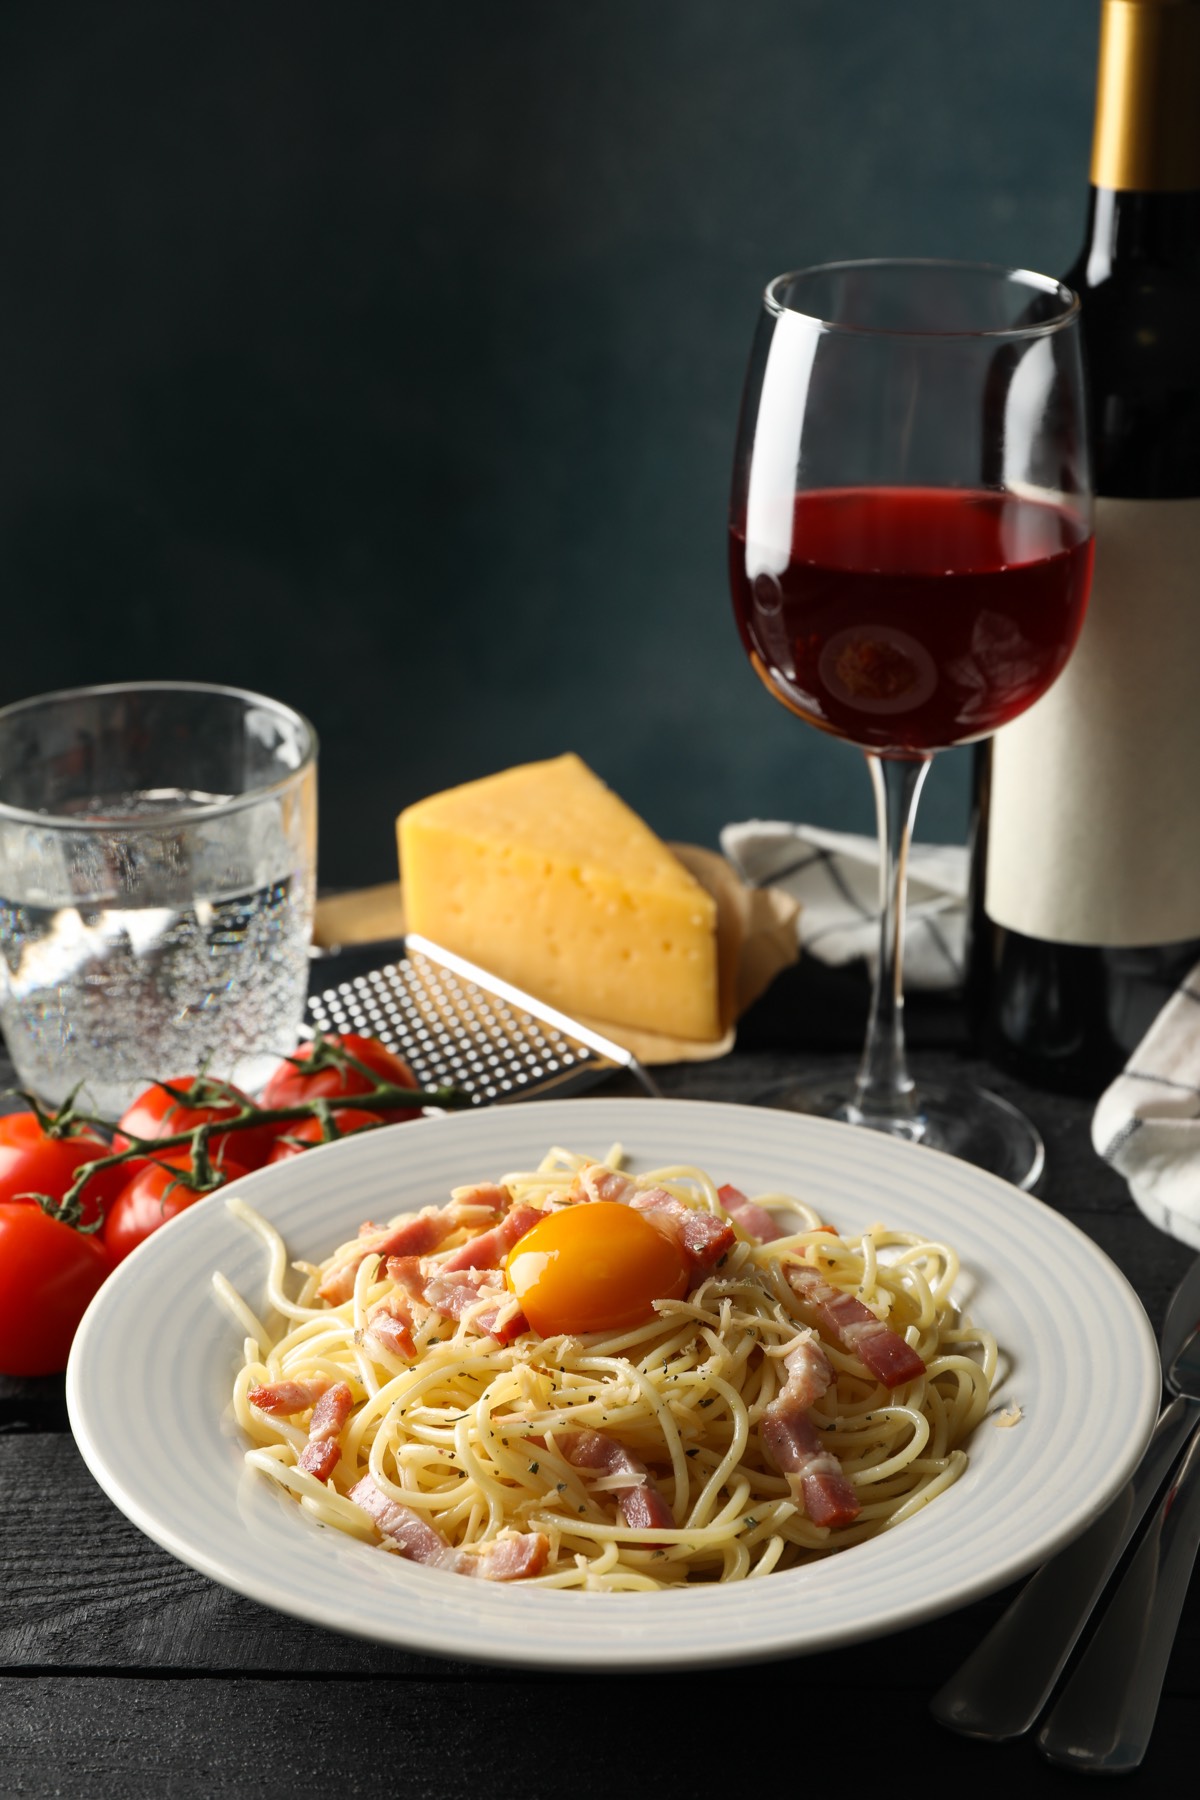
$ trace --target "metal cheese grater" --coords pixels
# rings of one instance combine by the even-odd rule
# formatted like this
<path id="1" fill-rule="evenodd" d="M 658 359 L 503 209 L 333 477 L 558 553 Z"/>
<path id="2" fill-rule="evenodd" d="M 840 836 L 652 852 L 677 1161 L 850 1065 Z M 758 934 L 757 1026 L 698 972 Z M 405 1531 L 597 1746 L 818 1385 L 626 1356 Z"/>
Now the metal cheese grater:
<path id="1" fill-rule="evenodd" d="M 629 1051 L 460 957 L 412 933 L 397 959 L 310 996 L 308 1010 L 312 1026 L 326 1033 L 351 1031 L 374 1037 L 405 1058 L 424 1087 L 452 1083 L 464 1089 L 475 1106 L 577 1091 L 622 1068 L 635 1076 L 647 1093 L 658 1098 L 658 1089 L 637 1059 Z"/>

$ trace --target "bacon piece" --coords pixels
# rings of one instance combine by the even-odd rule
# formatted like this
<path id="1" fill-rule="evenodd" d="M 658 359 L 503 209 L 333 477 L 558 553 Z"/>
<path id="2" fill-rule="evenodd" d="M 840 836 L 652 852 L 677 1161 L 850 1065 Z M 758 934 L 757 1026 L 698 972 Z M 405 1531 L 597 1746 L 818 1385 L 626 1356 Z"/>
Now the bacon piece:
<path id="1" fill-rule="evenodd" d="M 801 1503 L 812 1522 L 822 1527 L 851 1523 L 861 1512 L 861 1503 L 834 1453 L 823 1449 L 820 1434 L 806 1411 L 784 1407 L 777 1410 L 778 1400 L 765 1412 L 759 1428 L 763 1449 L 779 1471 L 785 1475 L 795 1498 Z"/>
<path id="2" fill-rule="evenodd" d="M 825 1330 L 841 1348 L 856 1356 L 886 1388 L 892 1389 L 925 1373 L 924 1361 L 899 1333 L 878 1318 L 856 1297 L 827 1284 L 817 1271 L 800 1265 L 789 1265 L 784 1273 L 802 1305 L 803 1316 Z"/>
<path id="3" fill-rule="evenodd" d="M 628 1177 L 601 1164 L 587 1164 L 578 1171 L 570 1191 L 570 1198 L 579 1201 L 592 1201 L 601 1200 L 618 1203 L 629 1203 L 637 1191 L 636 1183 Z"/>
<path id="4" fill-rule="evenodd" d="M 508 1581 L 536 1575 L 544 1567 L 549 1551 L 549 1540 L 542 1533 L 515 1533 L 509 1536 L 496 1538 L 476 1552 L 460 1551 L 455 1566 L 456 1572 L 468 1574 L 495 1581 Z"/>
<path id="5" fill-rule="evenodd" d="M 387 1275 L 413 1299 L 424 1301 L 424 1291 L 426 1276 L 419 1256 L 389 1256 L 386 1265 Z"/>
<path id="6" fill-rule="evenodd" d="M 330 1386 L 315 1406 L 309 1428 L 308 1440 L 298 1459 L 298 1467 L 326 1482 L 336 1467 L 341 1454 L 339 1437 L 354 1404 L 350 1388 L 343 1382 Z"/>
<path id="7" fill-rule="evenodd" d="M 789 1378 L 763 1416 L 759 1430 L 764 1450 L 779 1471 L 785 1474 L 793 1494 L 815 1525 L 841 1525 L 856 1519 L 862 1507 L 836 1456 L 822 1446 L 820 1435 L 808 1411 L 834 1381 L 834 1371 L 814 1331 L 801 1333 L 790 1347 L 784 1359 Z"/>
<path id="8" fill-rule="evenodd" d="M 793 1342 L 783 1358 L 789 1379 L 771 1406 L 778 1408 L 786 1396 L 787 1405 L 806 1410 L 822 1397 L 835 1379 L 834 1371 L 816 1333 L 810 1330 L 801 1333 Z"/>
<path id="9" fill-rule="evenodd" d="M 776 1240 L 786 1234 L 769 1211 L 751 1200 L 737 1188 L 727 1184 L 718 1188 L 718 1197 L 722 1205 L 737 1226 L 756 1241 L 763 1243 Z"/>
<path id="10" fill-rule="evenodd" d="M 689 1266 L 690 1285 L 694 1285 L 713 1268 L 736 1242 L 734 1228 L 728 1221 L 678 1200 L 661 1188 L 651 1188 L 636 1193 L 629 1203 L 634 1210 L 650 1215 L 655 1222 L 666 1226 L 677 1239 Z"/>
<path id="11" fill-rule="evenodd" d="M 377 1304 L 368 1315 L 367 1330 L 385 1350 L 409 1360 L 417 1354 L 412 1334 L 413 1318 L 407 1299 L 403 1294 L 393 1291 Z"/>
<path id="12" fill-rule="evenodd" d="M 439 1267 L 426 1276 L 422 1296 L 427 1304 L 445 1317 L 457 1319 L 479 1302 L 485 1293 L 494 1292 L 499 1300 L 501 1292 L 488 1277 L 491 1271 L 466 1269 L 445 1273 Z"/>
<path id="13" fill-rule="evenodd" d="M 461 1208 L 485 1208 L 497 1216 L 505 1214 L 512 1203 L 512 1195 L 507 1187 L 489 1182 L 481 1182 L 452 1190 L 452 1203 Z"/>
<path id="14" fill-rule="evenodd" d="M 548 1540 L 541 1533 L 527 1533 L 498 1538 L 476 1551 L 456 1550 L 436 1529 L 412 1509 L 390 1498 L 369 1475 L 362 1477 L 350 1491 L 349 1498 L 365 1510 L 373 1520 L 382 1537 L 406 1559 L 458 1573 L 504 1582 L 534 1575 L 544 1566 L 549 1550 Z"/>
<path id="15" fill-rule="evenodd" d="M 477 1235 L 451 1252 L 440 1264 L 445 1273 L 470 1268 L 481 1270 L 498 1268 L 503 1257 L 543 1216 L 539 1210 L 525 1203 L 513 1206 L 498 1225 Z"/>
<path id="16" fill-rule="evenodd" d="M 859 1358 L 873 1375 L 889 1390 L 925 1375 L 926 1365 L 916 1350 L 911 1347 L 903 1337 L 883 1322 L 873 1318 L 850 1325 L 844 1332 L 845 1347 Z"/>
<path id="17" fill-rule="evenodd" d="M 316 1376 L 300 1380 L 287 1380 L 251 1388 L 247 1396 L 249 1403 L 257 1409 L 273 1416 L 288 1416 L 305 1411 L 312 1407 L 332 1385 L 331 1377 Z"/>
<path id="18" fill-rule="evenodd" d="M 491 1336 L 502 1345 L 507 1345 L 524 1333 L 530 1330 L 529 1322 L 519 1306 L 506 1313 L 506 1309 L 514 1298 L 505 1292 L 494 1307 L 484 1309 L 474 1316 L 471 1322 L 474 1328 L 483 1334 Z"/>
<path id="19" fill-rule="evenodd" d="M 483 1269 L 462 1269 L 446 1272 L 444 1265 L 425 1280 L 421 1298 L 443 1317 L 459 1319 L 486 1298 L 494 1298 L 494 1304 L 479 1311 L 469 1322 L 482 1334 L 494 1336 L 498 1342 L 508 1343 L 530 1327 L 519 1306 L 499 1324 L 500 1315 L 508 1310 L 514 1297 L 488 1277 L 495 1272 Z"/>
<path id="20" fill-rule="evenodd" d="M 447 1271 L 444 1265 L 429 1265 L 414 1257 L 395 1257 L 388 1260 L 387 1273 L 410 1297 L 447 1318 L 458 1319 L 485 1298 L 493 1298 L 495 1305 L 481 1310 L 471 1321 L 475 1329 L 505 1345 L 530 1328 L 520 1308 L 507 1311 L 514 1298 L 497 1281 L 495 1271 L 484 1269 L 458 1269 Z"/>
<path id="21" fill-rule="evenodd" d="M 412 1509 L 394 1500 L 378 1487 L 369 1474 L 361 1478 L 349 1492 L 349 1499 L 361 1507 L 371 1516 L 381 1534 L 407 1559 L 420 1563 L 441 1564 L 453 1551 L 445 1538 Z"/>
<path id="22" fill-rule="evenodd" d="M 317 1290 L 319 1296 L 332 1305 L 342 1304 L 352 1296 L 357 1269 L 368 1255 L 375 1254 L 383 1257 L 427 1254 L 439 1248 L 446 1238 L 467 1223 L 474 1223 L 477 1209 L 459 1200 L 453 1200 L 442 1208 L 428 1207 L 417 1213 L 407 1215 L 392 1225 L 360 1236 L 328 1270 Z"/>
<path id="23" fill-rule="evenodd" d="M 674 1519 L 668 1504 L 643 1463 L 616 1439 L 592 1430 L 556 1431 L 553 1439 L 559 1451 L 575 1468 L 597 1471 L 608 1476 L 629 1475 L 629 1486 L 617 1486 L 612 1489 L 626 1523 L 634 1529 L 672 1528 Z"/>

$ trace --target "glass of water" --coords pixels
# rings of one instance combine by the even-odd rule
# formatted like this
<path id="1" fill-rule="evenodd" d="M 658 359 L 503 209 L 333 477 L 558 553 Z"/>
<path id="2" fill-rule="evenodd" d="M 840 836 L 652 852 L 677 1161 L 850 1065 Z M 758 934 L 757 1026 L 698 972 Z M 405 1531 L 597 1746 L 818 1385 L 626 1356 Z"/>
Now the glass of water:
<path id="1" fill-rule="evenodd" d="M 316 734 L 304 717 L 276 701 L 234 688 L 162 681 L 49 693 L 0 709 L 0 1024 L 21 1085 L 54 1107 L 83 1082 L 82 1108 L 114 1121 L 146 1084 L 205 1071 L 253 1093 L 295 1044 L 305 1007 L 316 876 Z"/>

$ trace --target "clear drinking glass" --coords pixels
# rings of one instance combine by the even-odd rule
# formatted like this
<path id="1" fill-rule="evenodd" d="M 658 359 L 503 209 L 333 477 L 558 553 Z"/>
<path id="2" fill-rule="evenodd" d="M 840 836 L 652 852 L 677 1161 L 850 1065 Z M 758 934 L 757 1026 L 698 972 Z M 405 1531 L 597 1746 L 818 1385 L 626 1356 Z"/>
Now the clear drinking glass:
<path id="1" fill-rule="evenodd" d="M 114 1120 L 148 1082 L 207 1071 L 255 1093 L 279 1057 L 292 1051 L 305 1009 L 316 875 L 316 734 L 304 717 L 276 701 L 232 688 L 166 681 L 80 689 L 32 698 L 0 710 L 0 1024 L 21 1085 L 55 1107 L 82 1081 L 85 1109 Z"/>
<path id="2" fill-rule="evenodd" d="M 765 291 L 743 396 L 731 505 L 731 581 L 735 612 L 749 662 L 774 697 L 805 722 L 863 748 L 873 781 L 881 842 L 881 951 L 862 1063 L 769 1095 L 774 1103 L 858 1123 L 947 1150 L 1028 1187 L 1044 1160 L 1040 1137 L 1020 1112 L 984 1089 L 914 1085 L 905 1060 L 901 967 L 906 859 L 919 792 L 936 751 L 985 737 L 1035 703 L 1063 669 L 1081 629 L 1091 577 L 1092 500 L 1077 299 L 1062 283 L 1025 271 L 945 261 L 877 260 L 823 265 L 780 276 Z"/>

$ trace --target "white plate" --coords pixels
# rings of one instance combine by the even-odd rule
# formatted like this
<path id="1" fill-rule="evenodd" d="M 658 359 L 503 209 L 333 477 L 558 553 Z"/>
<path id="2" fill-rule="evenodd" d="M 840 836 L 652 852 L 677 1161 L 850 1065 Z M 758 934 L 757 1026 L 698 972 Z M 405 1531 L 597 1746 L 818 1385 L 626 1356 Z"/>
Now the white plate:
<path id="1" fill-rule="evenodd" d="M 950 1241 L 963 1258 L 962 1304 L 997 1334 L 1009 1365 L 995 1403 L 1021 1407 L 1020 1423 L 1003 1430 L 986 1418 L 969 1444 L 969 1470 L 953 1488 L 894 1531 L 810 1566 L 750 1582 L 661 1593 L 588 1594 L 476 1581 L 416 1566 L 315 1524 L 270 1482 L 242 1464 L 244 1446 L 228 1398 L 241 1347 L 239 1330 L 211 1291 L 210 1272 L 219 1268 L 253 1305 L 261 1305 L 264 1249 L 215 1196 L 190 1208 L 121 1265 L 90 1306 L 74 1343 L 66 1380 L 71 1427 L 99 1484 L 135 1524 L 180 1560 L 260 1603 L 325 1626 L 409 1649 L 482 1661 L 559 1668 L 689 1667 L 816 1651 L 915 1624 L 985 1595 L 1026 1573 L 1085 1527 L 1129 1477 L 1151 1433 L 1161 1387 L 1155 1341 L 1141 1304 L 1118 1269 L 1082 1232 L 1039 1202 L 961 1162 L 872 1133 L 770 1110 L 690 1101 L 583 1099 L 531 1103 L 403 1124 L 317 1150 L 245 1178 L 238 1191 L 282 1230 L 292 1255 L 321 1260 L 362 1221 L 444 1200 L 451 1186 L 533 1165 L 553 1143 L 599 1157 L 619 1140 L 637 1169 L 688 1160 L 749 1192 L 794 1191 L 844 1230 L 879 1222 Z"/>

